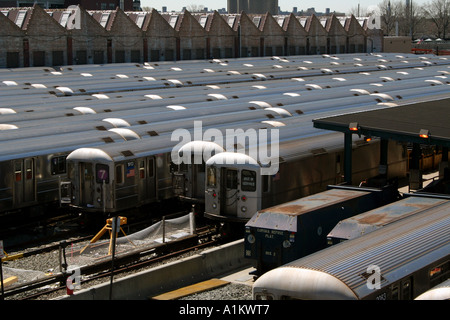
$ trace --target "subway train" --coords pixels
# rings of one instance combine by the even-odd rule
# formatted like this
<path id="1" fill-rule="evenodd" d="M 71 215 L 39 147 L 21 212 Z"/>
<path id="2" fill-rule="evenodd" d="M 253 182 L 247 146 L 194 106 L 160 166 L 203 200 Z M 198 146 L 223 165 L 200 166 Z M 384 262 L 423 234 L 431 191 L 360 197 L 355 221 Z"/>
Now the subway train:
<path id="1" fill-rule="evenodd" d="M 289 263 L 267 272 L 255 281 L 252 290 L 253 298 L 259 300 L 411 300 L 448 279 L 450 274 L 450 217 L 448 213 L 450 203 L 446 201 L 427 210 L 398 221 L 360 237 L 340 243 Z"/>
<path id="2" fill-rule="evenodd" d="M 324 133 L 319 131 L 304 137 L 301 142 L 287 143 L 279 146 L 278 155 L 268 159 L 259 159 L 237 153 L 225 152 L 217 154 L 206 161 L 205 217 L 219 221 L 245 223 L 259 210 L 325 190 L 328 185 L 335 185 L 343 182 L 343 162 L 344 156 L 343 135 L 339 133 Z M 378 171 L 380 155 L 380 145 L 378 140 L 365 141 L 364 137 L 355 137 L 353 144 L 353 181 L 361 182 L 378 175 Z M 389 141 L 388 161 L 389 171 L 388 179 L 405 177 L 407 172 L 407 154 L 405 145 Z M 264 167 L 261 160 L 267 162 Z"/>
<path id="3" fill-rule="evenodd" d="M 176 153 L 181 142 L 177 139 L 172 139 L 172 133 L 168 132 L 150 138 L 104 145 L 93 148 L 80 148 L 75 150 L 68 155 L 66 160 L 68 169 L 68 181 L 63 181 L 61 185 L 63 190 L 62 201 L 77 209 L 89 212 L 97 212 L 112 213 L 141 206 L 153 202 L 167 200 L 174 197 L 172 177 L 173 167 L 172 153 Z M 202 127 L 207 130 L 210 128 L 222 132 L 233 128 L 258 130 L 267 128 L 268 124 L 255 119 L 250 121 L 216 124 L 210 127 Z M 190 136 L 195 134 L 191 124 L 181 131 Z"/>
<path id="4" fill-rule="evenodd" d="M 445 83 L 445 66 L 449 62 L 439 57 L 425 60 L 413 55 L 403 57 L 396 55 L 385 54 L 381 55 L 339 55 L 339 70 L 329 64 L 338 60 L 323 56 L 308 56 L 308 62 L 304 61 L 305 57 L 290 57 L 289 61 L 276 60 L 284 68 L 274 67 L 274 60 L 267 58 L 239 59 L 211 63 L 206 61 L 167 63 L 156 65 L 117 64 L 105 66 L 71 66 L 58 71 L 47 68 L 12 69 L 1 72 L 0 93 L 2 104 L 0 111 L 0 213 L 26 209 L 36 210 L 37 206 L 57 203 L 61 192 L 69 191 L 65 182 L 60 184 L 64 187 L 59 189 L 59 181 L 67 179 L 66 157 L 74 150 L 80 148 L 94 148 L 137 139 L 154 139 L 156 135 L 161 136 L 172 129 L 167 122 L 179 119 L 173 123 L 180 126 L 182 120 L 195 117 L 213 121 L 213 115 L 208 119 L 207 115 L 216 110 L 224 114 L 235 112 L 237 118 L 241 117 L 238 112 L 251 110 L 270 122 L 258 123 L 257 128 L 265 128 L 278 125 L 274 120 L 298 115 L 305 116 L 309 111 L 299 108 L 300 101 L 309 102 L 317 111 L 321 107 L 318 101 L 313 105 L 313 100 L 330 99 L 340 93 L 338 103 L 346 103 L 348 96 L 344 83 L 364 82 L 364 91 L 349 93 L 358 94 L 365 104 L 397 99 L 395 95 L 384 99 L 368 89 L 386 87 L 395 82 L 398 88 L 416 87 L 428 97 L 439 94 Z M 426 83 L 427 91 L 421 81 L 431 80 L 438 75 L 442 85 Z M 241 72 L 231 72 L 233 68 Z M 331 73 L 323 68 L 331 68 Z M 339 80 L 335 75 L 341 73 Z M 64 197 L 63 202 L 69 201 Z"/>

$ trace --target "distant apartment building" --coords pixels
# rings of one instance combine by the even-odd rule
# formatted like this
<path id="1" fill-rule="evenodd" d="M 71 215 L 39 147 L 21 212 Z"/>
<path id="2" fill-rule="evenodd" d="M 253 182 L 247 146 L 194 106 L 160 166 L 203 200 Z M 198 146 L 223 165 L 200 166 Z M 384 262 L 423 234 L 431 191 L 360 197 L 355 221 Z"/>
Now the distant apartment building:
<path id="1" fill-rule="evenodd" d="M 273 15 L 278 14 L 278 0 L 228 0 L 228 13 L 239 13 L 243 11 L 249 14 L 264 14 L 268 12 Z"/>

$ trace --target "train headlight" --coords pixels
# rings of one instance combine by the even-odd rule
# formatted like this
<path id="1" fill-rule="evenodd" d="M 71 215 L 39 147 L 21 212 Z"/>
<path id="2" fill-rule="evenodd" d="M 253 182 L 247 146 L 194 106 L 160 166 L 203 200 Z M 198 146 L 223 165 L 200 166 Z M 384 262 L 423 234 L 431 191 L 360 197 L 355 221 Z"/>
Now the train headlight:
<path id="1" fill-rule="evenodd" d="M 217 204 L 215 203 L 212 204 L 213 209 L 216 209 L 217 208 Z"/>
<path id="2" fill-rule="evenodd" d="M 242 212 L 246 212 L 247 210 L 248 209 L 244 206 L 242 206 L 241 209 Z"/>
<path id="3" fill-rule="evenodd" d="M 292 245 L 291 244 L 289 240 L 285 240 L 284 242 L 283 240 L 283 248 L 288 248 Z"/>
<path id="4" fill-rule="evenodd" d="M 97 202 L 100 203 L 101 203 L 101 198 L 97 198 Z"/>
<path id="5" fill-rule="evenodd" d="M 245 202 L 247 199 L 245 195 L 244 194 L 241 198 L 241 200 Z"/>
<path id="6" fill-rule="evenodd" d="M 247 237 L 247 241 L 251 244 L 255 243 L 256 239 L 254 235 L 253 234 L 249 234 Z"/>

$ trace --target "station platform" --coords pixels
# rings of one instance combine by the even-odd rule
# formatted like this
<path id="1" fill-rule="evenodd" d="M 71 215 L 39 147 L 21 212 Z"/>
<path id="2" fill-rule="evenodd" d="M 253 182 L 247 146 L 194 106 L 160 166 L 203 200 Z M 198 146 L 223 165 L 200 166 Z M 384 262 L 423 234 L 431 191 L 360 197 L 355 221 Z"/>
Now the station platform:
<path id="1" fill-rule="evenodd" d="M 245 285 L 252 286 L 253 282 L 254 282 L 253 277 L 250 273 L 256 268 L 250 267 L 231 273 L 220 278 L 215 278 L 200 282 L 184 287 L 165 293 L 152 297 L 150 298 L 153 300 L 174 300 L 179 299 L 186 296 L 201 292 L 218 288 L 226 285 L 231 283 L 235 283 Z"/>

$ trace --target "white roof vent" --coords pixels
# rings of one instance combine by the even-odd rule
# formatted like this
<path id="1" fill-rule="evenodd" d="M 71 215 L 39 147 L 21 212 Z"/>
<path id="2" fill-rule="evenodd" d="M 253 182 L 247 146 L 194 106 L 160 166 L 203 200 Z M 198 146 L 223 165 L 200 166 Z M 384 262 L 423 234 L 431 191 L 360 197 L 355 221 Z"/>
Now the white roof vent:
<path id="1" fill-rule="evenodd" d="M 182 110 L 186 109 L 186 107 L 177 105 L 171 105 L 169 106 L 166 107 L 173 110 Z"/>
<path id="2" fill-rule="evenodd" d="M 40 89 L 39 88 L 43 89 L 41 88 L 48 88 L 43 84 L 31 84 L 32 87 Z"/>
<path id="3" fill-rule="evenodd" d="M 0 108 L 0 113 L 1 115 L 6 114 L 13 114 L 17 113 L 16 111 L 10 108 Z"/>
<path id="4" fill-rule="evenodd" d="M 291 117 L 292 115 L 291 113 L 286 110 L 282 108 L 276 107 L 271 107 L 269 108 L 265 108 L 265 110 L 269 110 L 275 112 L 281 116 L 284 117 Z"/>
<path id="5" fill-rule="evenodd" d="M 255 104 L 260 107 L 263 108 L 271 108 L 272 106 L 268 103 L 264 101 L 251 101 L 248 103 Z"/>
<path id="6" fill-rule="evenodd" d="M 118 118 L 106 118 L 101 121 L 107 122 L 111 124 L 117 128 L 120 127 L 130 127 L 131 125 L 126 121 L 122 119 Z"/>
<path id="7" fill-rule="evenodd" d="M 112 128 L 107 131 L 114 132 L 119 135 L 125 140 L 136 140 L 141 139 L 140 136 L 133 131 L 129 129 L 123 128 Z"/>
<path id="8" fill-rule="evenodd" d="M 17 129 L 19 128 L 15 125 L 9 124 L 0 124 L 0 131 L 4 130 L 8 130 Z"/>
<path id="9" fill-rule="evenodd" d="M 281 122 L 277 121 L 267 120 L 261 122 L 264 123 L 265 123 L 270 125 L 274 127 L 280 127 L 285 126 L 285 124 Z"/>
<path id="10" fill-rule="evenodd" d="M 87 107 L 74 107 L 73 109 L 81 113 L 82 114 L 96 114 L 96 111 L 91 108 Z"/>
<path id="11" fill-rule="evenodd" d="M 1 82 L 7 86 L 17 86 L 18 84 L 14 81 L 3 81 Z"/>
<path id="12" fill-rule="evenodd" d="M 216 98 L 218 100 L 228 100 L 228 98 L 221 94 L 208 94 L 208 96 Z"/>
<path id="13" fill-rule="evenodd" d="M 73 90 L 67 87 L 57 87 L 55 88 L 66 95 L 72 95 L 74 93 Z"/>
<path id="14" fill-rule="evenodd" d="M 153 100 L 155 100 L 164 99 L 160 96 L 155 94 L 149 94 L 144 96 Z"/>
<path id="15" fill-rule="evenodd" d="M 109 97 L 107 95 L 103 94 L 92 94 L 92 96 L 98 99 L 109 99 Z"/>

